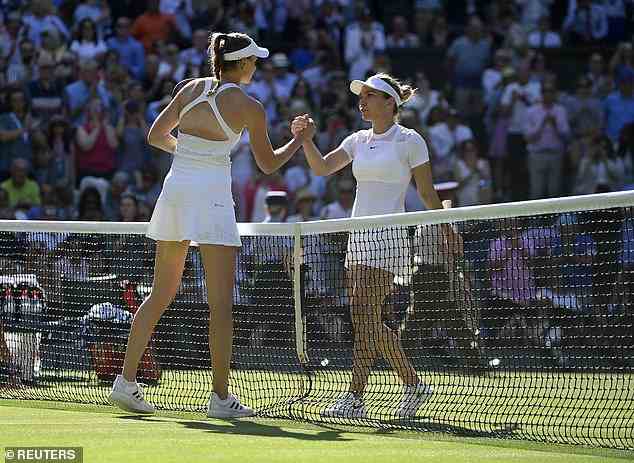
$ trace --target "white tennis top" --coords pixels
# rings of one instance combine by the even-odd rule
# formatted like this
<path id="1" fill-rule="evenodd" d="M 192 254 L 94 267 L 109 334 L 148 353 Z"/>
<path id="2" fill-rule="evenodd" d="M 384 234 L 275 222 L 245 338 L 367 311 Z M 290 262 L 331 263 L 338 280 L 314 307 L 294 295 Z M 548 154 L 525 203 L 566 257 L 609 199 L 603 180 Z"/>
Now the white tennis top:
<path id="1" fill-rule="evenodd" d="M 351 217 L 355 217 L 405 212 L 404 204 L 407 189 L 412 176 L 412 169 L 429 161 L 429 154 L 427 145 L 423 138 L 415 131 L 395 123 L 387 132 L 380 134 L 373 133 L 373 129 L 362 130 L 352 134 L 342 141 L 340 147 L 346 151 L 352 160 L 353 173 L 357 181 L 357 188 L 355 201 Z"/>

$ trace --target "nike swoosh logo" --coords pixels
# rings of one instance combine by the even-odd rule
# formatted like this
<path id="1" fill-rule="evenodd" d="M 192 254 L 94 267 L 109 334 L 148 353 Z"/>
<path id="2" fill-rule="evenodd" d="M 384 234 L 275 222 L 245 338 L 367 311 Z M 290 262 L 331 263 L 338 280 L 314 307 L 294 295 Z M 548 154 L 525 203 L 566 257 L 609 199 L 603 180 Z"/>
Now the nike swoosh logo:
<path id="1" fill-rule="evenodd" d="M 372 150 L 376 148 L 376 146 L 370 146 L 371 151 Z"/>

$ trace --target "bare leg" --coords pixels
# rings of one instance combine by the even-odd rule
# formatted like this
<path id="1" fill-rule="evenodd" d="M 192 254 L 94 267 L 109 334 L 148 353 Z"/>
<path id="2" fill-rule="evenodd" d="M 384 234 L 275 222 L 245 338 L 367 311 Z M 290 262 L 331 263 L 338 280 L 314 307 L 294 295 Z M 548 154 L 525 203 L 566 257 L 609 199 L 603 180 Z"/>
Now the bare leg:
<path id="1" fill-rule="evenodd" d="M 235 274 L 237 247 L 213 245 L 201 245 L 200 248 L 203 264 L 205 268 L 205 274 L 210 312 L 209 333 L 209 346 L 212 358 L 213 372 L 213 390 L 223 401 L 227 397 L 233 337 L 233 290 Z"/>
<path id="2" fill-rule="evenodd" d="M 386 326 L 382 320 L 382 308 L 385 298 L 393 288 L 393 276 L 390 272 L 365 266 L 356 266 L 351 269 L 352 299 L 352 318 L 354 334 L 353 371 L 350 391 L 358 395 L 362 394 L 367 384 L 371 368 L 379 355 L 386 359 L 390 365 L 396 372 L 404 384 L 410 385 L 419 383 L 419 379 L 414 368 L 402 348 L 398 334 Z"/>
<path id="3" fill-rule="evenodd" d="M 155 261 L 154 279 L 151 293 L 140 306 L 134 317 L 130 331 L 123 369 L 123 377 L 128 381 L 135 381 L 139 362 L 147 345 L 153 331 L 161 316 L 173 300 L 180 285 L 189 243 L 183 242 L 157 241 Z"/>

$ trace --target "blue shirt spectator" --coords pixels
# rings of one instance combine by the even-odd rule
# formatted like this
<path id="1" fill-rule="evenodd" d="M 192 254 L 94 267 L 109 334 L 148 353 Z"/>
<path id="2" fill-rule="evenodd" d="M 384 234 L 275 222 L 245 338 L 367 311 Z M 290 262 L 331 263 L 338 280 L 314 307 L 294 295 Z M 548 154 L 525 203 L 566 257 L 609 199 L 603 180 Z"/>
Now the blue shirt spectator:
<path id="1" fill-rule="evenodd" d="M 99 96 L 105 108 L 111 108 L 111 101 L 112 99 L 110 94 L 103 84 L 98 82 L 98 64 L 94 61 L 86 61 L 81 64 L 80 75 L 80 79 L 66 86 L 64 90 L 64 97 L 71 121 L 75 127 L 85 123 L 84 107 L 88 102 L 93 93 Z"/>
<path id="2" fill-rule="evenodd" d="M 614 142 L 618 141 L 621 129 L 627 124 L 634 122 L 634 71 L 629 69 L 624 69 L 619 77 L 619 89 L 608 96 L 604 101 L 603 107 L 605 120 L 606 132 L 610 139 Z"/>
<path id="3" fill-rule="evenodd" d="M 145 52 L 142 44 L 131 36 L 130 31 L 131 22 L 127 17 L 122 17 L 117 20 L 116 27 L 116 36 L 107 40 L 108 49 L 117 51 L 119 57 L 120 63 L 128 69 L 135 79 L 140 80 L 144 77 Z"/>

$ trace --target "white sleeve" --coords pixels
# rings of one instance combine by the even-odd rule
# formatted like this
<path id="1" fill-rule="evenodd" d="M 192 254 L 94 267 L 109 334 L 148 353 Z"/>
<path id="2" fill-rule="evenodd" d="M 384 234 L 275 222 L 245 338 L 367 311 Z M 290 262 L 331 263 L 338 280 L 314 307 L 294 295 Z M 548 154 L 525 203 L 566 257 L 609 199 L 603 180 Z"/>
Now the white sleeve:
<path id="1" fill-rule="evenodd" d="M 501 100 L 501 104 L 504 106 L 508 106 L 511 102 L 512 96 L 512 94 L 515 89 L 513 85 L 509 84 L 510 85 L 507 85 L 502 94 Z"/>
<path id="2" fill-rule="evenodd" d="M 353 133 L 345 138 L 340 144 L 338 149 L 343 149 L 348 155 L 351 160 L 354 159 L 356 148 L 358 141 L 357 133 Z"/>
<path id="3" fill-rule="evenodd" d="M 408 162 L 410 169 L 412 169 L 429 161 L 429 154 L 427 144 L 420 134 L 414 132 L 411 136 L 408 142 Z"/>

